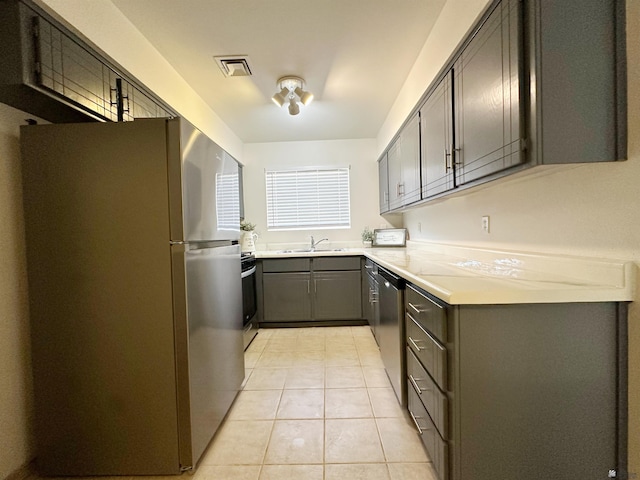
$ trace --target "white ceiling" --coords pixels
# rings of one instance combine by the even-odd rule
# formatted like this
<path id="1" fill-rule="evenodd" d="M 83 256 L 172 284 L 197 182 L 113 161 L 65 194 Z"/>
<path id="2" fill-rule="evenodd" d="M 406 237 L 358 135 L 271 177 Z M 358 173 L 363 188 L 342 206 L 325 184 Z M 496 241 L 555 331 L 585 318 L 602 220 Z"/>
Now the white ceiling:
<path id="1" fill-rule="evenodd" d="M 375 138 L 382 124 L 446 0 L 215 0 L 111 0 L 157 49 L 244 143 L 308 140 Z M 289 116 L 286 106 L 279 109 L 271 100 L 278 77 L 297 74 L 306 80 L 306 89 L 314 93 L 315 101 L 308 106 L 302 106 L 299 116 Z M 213 58 L 219 55 L 248 55 L 253 76 L 228 78 L 223 75 Z"/>

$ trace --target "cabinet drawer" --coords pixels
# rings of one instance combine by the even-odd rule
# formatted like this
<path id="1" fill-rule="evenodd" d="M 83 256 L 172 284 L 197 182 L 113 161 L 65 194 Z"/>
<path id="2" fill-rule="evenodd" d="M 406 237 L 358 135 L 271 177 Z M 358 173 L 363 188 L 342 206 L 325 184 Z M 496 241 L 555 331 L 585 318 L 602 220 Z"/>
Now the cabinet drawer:
<path id="1" fill-rule="evenodd" d="M 442 393 L 415 356 L 411 349 L 407 347 L 407 365 L 408 389 L 413 389 L 423 404 L 443 439 L 449 439 L 448 424 L 448 399 L 446 395 Z"/>
<path id="2" fill-rule="evenodd" d="M 313 265 L 314 271 L 325 271 L 332 270 L 330 271 L 353 270 L 360 270 L 360 257 L 315 257 L 313 260 Z"/>
<path id="3" fill-rule="evenodd" d="M 310 268 L 310 258 L 283 258 L 281 259 L 274 259 L 262 260 L 262 264 L 263 272 L 309 272 Z"/>
<path id="4" fill-rule="evenodd" d="M 440 305 L 410 285 L 408 285 L 405 293 L 406 299 L 406 309 L 419 324 L 436 338 L 443 343 L 447 341 L 446 320 L 446 310 L 444 306 Z"/>
<path id="5" fill-rule="evenodd" d="M 447 352 L 445 347 L 441 345 L 438 341 L 417 322 L 409 312 L 406 312 L 406 321 L 407 344 L 440 388 L 444 391 L 448 390 L 447 381 Z"/>
<path id="6" fill-rule="evenodd" d="M 408 388 L 408 407 L 410 415 L 417 429 L 421 440 L 431 460 L 440 480 L 448 480 L 449 470 L 449 455 L 447 442 L 442 439 L 432 421 L 418 397 L 413 388 Z"/>

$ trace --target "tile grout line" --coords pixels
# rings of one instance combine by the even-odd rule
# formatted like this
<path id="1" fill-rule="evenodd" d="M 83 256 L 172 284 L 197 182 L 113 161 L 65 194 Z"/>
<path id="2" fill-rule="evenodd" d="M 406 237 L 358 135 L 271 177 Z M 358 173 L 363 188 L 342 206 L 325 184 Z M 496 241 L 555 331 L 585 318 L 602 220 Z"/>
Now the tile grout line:
<path id="1" fill-rule="evenodd" d="M 363 360 L 364 357 L 370 356 L 373 345 L 369 342 L 358 341 L 353 333 L 353 326 L 351 330 L 346 338 L 350 338 L 353 343 L 345 342 L 344 346 L 337 340 L 336 349 L 327 349 L 327 340 L 333 335 L 323 335 L 324 344 L 322 350 L 325 354 L 322 364 L 323 376 L 322 383 L 323 397 L 323 408 L 322 413 L 323 417 L 322 460 L 322 479 L 326 480 L 327 476 L 327 408 L 328 378 L 327 371 L 331 369 L 337 370 L 341 368 L 352 366 L 351 362 L 347 360 L 345 365 L 340 365 L 341 360 L 330 360 L 330 363 L 339 363 L 335 365 L 327 365 L 327 357 L 326 353 L 332 350 L 339 351 L 341 347 L 355 349 L 357 361 L 352 365 L 358 368 L 363 383 L 362 388 L 366 389 L 367 399 L 367 404 L 371 411 L 371 417 L 375 421 L 377 436 L 384 458 L 383 462 L 354 462 L 354 464 L 384 464 L 387 478 L 391 478 L 392 473 L 389 464 L 388 456 L 383 443 L 378 419 L 384 417 L 380 417 L 375 413 L 372 393 L 372 389 L 377 388 L 381 389 L 385 388 L 375 376 L 375 369 L 381 368 L 378 363 L 371 360 Z M 282 368 L 287 371 L 281 388 L 278 388 L 280 394 L 276 408 L 267 445 L 263 454 L 259 472 L 260 477 L 264 472 L 265 461 L 278 419 L 278 412 L 282 406 L 283 398 L 287 390 L 299 390 L 303 391 L 312 389 L 311 381 L 307 387 L 287 388 L 287 382 L 291 378 L 292 372 L 296 370 L 295 363 L 288 363 L 288 367 L 268 366 L 261 368 Z M 275 331 L 266 342 L 247 380 L 255 373 L 255 368 L 259 368 L 258 363 L 260 358 L 266 353 L 270 353 L 269 346 L 273 346 L 278 342 L 271 342 L 277 338 L 291 338 L 295 344 L 295 336 L 277 337 Z M 338 383 L 334 389 L 361 389 L 353 385 L 342 385 Z M 315 365 L 311 361 L 311 365 L 304 365 L 303 370 Z M 343 419 L 360 419 L 360 417 L 344 417 Z M 369 380 L 365 373 L 366 369 L 369 373 Z M 302 416 L 299 420 L 308 419 Z M 312 334 L 307 338 L 313 338 Z M 304 336 L 300 335 L 298 339 Z M 370 417 L 361 417 L 365 419 Z M 359 335 L 364 338 L 364 335 Z"/>

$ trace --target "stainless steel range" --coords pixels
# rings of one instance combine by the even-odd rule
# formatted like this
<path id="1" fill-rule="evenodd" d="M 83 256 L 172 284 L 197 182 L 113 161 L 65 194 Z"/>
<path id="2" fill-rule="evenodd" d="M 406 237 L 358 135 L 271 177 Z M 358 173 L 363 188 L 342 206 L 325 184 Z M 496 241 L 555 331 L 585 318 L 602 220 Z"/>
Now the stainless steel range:
<path id="1" fill-rule="evenodd" d="M 254 255 L 250 253 L 242 253 L 241 260 L 241 266 L 243 309 L 244 348 L 246 349 L 258 332 L 257 316 L 256 281 L 256 260 Z"/>

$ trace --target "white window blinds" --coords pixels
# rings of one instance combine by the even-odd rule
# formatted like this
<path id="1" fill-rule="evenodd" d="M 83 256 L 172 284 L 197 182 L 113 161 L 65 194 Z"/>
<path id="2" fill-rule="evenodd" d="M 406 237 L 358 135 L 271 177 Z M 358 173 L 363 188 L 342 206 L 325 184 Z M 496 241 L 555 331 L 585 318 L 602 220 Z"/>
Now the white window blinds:
<path id="1" fill-rule="evenodd" d="M 267 227 L 272 230 L 285 229 L 338 228 L 350 228 L 350 211 L 349 168 L 322 169 L 318 168 L 306 168 L 298 170 L 288 170 L 266 171 L 267 221 Z"/>
<path id="2" fill-rule="evenodd" d="M 239 188 L 239 177 L 238 173 L 216 173 L 216 204 L 217 228 L 221 230 L 238 230 L 240 219 Z"/>

